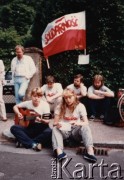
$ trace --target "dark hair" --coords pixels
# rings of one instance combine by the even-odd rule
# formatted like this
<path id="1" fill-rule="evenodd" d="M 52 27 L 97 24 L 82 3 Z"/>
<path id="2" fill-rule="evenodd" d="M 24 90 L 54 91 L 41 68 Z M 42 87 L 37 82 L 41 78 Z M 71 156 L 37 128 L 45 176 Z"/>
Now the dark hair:
<path id="1" fill-rule="evenodd" d="M 54 76 L 49 75 L 49 76 L 46 77 L 46 83 L 54 83 L 55 81 L 55 80 Z"/>
<path id="2" fill-rule="evenodd" d="M 83 76 L 80 74 L 78 74 L 74 76 L 74 79 L 76 79 L 80 78 L 80 82 L 84 81 L 83 80 Z"/>

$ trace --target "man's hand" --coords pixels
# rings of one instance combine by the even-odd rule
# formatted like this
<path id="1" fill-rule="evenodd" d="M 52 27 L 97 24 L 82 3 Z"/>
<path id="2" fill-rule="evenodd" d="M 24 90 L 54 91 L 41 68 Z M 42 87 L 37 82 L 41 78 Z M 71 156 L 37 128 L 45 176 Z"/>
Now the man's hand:
<path id="1" fill-rule="evenodd" d="M 19 112 L 17 115 L 20 120 L 23 119 L 23 115 Z"/>
<path id="2" fill-rule="evenodd" d="M 34 121 L 39 122 L 45 124 L 49 124 L 50 120 L 45 120 L 39 117 L 36 117 L 36 120 Z"/>
<path id="3" fill-rule="evenodd" d="M 59 123 L 53 123 L 53 126 L 56 126 L 58 129 L 62 127 L 63 126 Z"/>

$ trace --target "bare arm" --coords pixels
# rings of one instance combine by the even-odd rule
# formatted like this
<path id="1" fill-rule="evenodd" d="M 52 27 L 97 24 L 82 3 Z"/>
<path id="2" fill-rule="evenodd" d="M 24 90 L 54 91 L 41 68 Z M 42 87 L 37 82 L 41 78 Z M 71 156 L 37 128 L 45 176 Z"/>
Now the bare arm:
<path id="1" fill-rule="evenodd" d="M 59 123 L 60 117 L 59 115 L 55 115 L 54 122 L 53 121 L 53 126 L 55 126 Z"/>
<path id="2" fill-rule="evenodd" d="M 23 119 L 23 115 L 21 114 L 19 110 L 19 106 L 17 105 L 16 104 L 13 108 L 13 109 L 15 113 L 18 117 L 19 119 Z"/>
<path id="3" fill-rule="evenodd" d="M 87 95 L 87 89 L 81 82 L 81 88 L 80 86 L 81 90 L 81 96 L 83 96 L 83 97 Z"/>
<path id="4" fill-rule="evenodd" d="M 100 96 L 96 94 L 91 93 L 87 95 L 89 97 L 87 98 L 94 99 L 103 99 L 104 97 L 105 96 Z"/>
<path id="5" fill-rule="evenodd" d="M 114 97 L 114 92 L 110 91 L 107 91 L 95 90 L 95 92 L 102 95 L 106 97 Z"/>

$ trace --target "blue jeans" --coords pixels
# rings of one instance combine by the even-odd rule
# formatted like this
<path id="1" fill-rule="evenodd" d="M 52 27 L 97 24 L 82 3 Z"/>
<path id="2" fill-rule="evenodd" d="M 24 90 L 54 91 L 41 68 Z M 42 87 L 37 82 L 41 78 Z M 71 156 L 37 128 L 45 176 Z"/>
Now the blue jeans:
<path id="1" fill-rule="evenodd" d="M 23 144 L 25 148 L 32 148 L 32 145 L 35 143 L 40 143 L 45 145 L 45 144 L 49 142 L 50 143 L 51 138 L 52 134 L 52 130 L 48 127 L 50 126 L 40 123 L 34 123 L 32 124 L 27 127 L 23 127 L 19 125 L 13 125 L 10 129 L 11 133 L 16 137 L 17 141 L 18 141 L 22 144 Z"/>
<path id="2" fill-rule="evenodd" d="M 17 76 L 15 77 L 14 78 L 14 82 L 15 92 L 16 104 L 20 104 L 18 103 L 22 102 L 23 98 L 25 95 L 27 88 L 28 88 L 29 80 L 28 81 L 25 77 Z"/>
<path id="3" fill-rule="evenodd" d="M 89 102 L 90 114 L 95 116 L 100 115 L 104 115 L 104 117 L 106 117 L 108 113 L 110 106 L 110 99 L 112 99 L 107 97 L 103 99 L 98 100 L 100 99 L 88 99 Z"/>

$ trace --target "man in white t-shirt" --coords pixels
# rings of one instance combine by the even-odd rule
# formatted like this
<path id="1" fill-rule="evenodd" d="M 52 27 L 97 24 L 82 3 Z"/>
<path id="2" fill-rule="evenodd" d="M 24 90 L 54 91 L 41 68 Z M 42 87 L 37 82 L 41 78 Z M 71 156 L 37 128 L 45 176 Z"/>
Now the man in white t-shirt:
<path id="1" fill-rule="evenodd" d="M 83 81 L 83 76 L 80 74 L 78 74 L 74 76 L 74 80 L 73 84 L 68 85 L 67 88 L 68 89 L 69 89 L 73 90 L 75 94 L 76 94 L 78 99 L 80 100 L 81 98 L 86 97 L 87 93 L 87 90 L 86 85 L 85 87 L 82 81 Z"/>
<path id="2" fill-rule="evenodd" d="M 100 120 L 101 118 L 104 122 L 104 124 L 107 118 L 108 114 L 108 113 L 110 106 L 110 98 L 114 97 L 114 92 L 109 89 L 109 88 L 104 85 L 104 80 L 103 76 L 98 74 L 93 77 L 93 82 L 92 87 L 91 85 L 88 89 L 88 98 L 90 111 L 91 117 L 90 115 L 90 120 L 94 120 L 96 117 L 96 116 L 100 115 Z"/>
<path id="3" fill-rule="evenodd" d="M 56 109 L 60 106 L 62 101 L 62 97 L 63 89 L 61 84 L 60 83 L 56 83 L 55 80 L 54 76 L 53 76 L 50 75 L 46 77 L 46 84 L 41 87 L 42 93 L 43 91 L 45 101 L 47 101 L 48 102 L 50 106 L 50 110 L 53 112 L 55 112 Z"/>
<path id="4" fill-rule="evenodd" d="M 23 145 L 27 148 L 31 148 L 37 151 L 40 151 L 42 147 L 41 148 L 42 143 L 44 146 L 47 142 L 48 140 L 50 143 L 51 135 L 51 129 L 49 128 L 49 124 L 50 120 L 43 119 L 43 115 L 46 114 L 50 115 L 50 111 L 49 104 L 41 99 L 42 97 L 42 93 L 41 88 L 34 88 L 31 93 L 31 100 L 23 102 L 14 106 L 14 108 L 13 108 L 15 113 L 21 121 L 22 118 L 23 120 L 23 115 L 20 113 L 19 108 L 25 108 L 30 110 L 34 110 L 38 115 L 36 118 L 34 123 L 30 123 L 28 127 L 23 127 L 20 125 L 13 125 L 10 130 L 11 130 L 11 133 L 16 137 L 17 141 Z M 38 116 L 41 115 L 41 117 Z"/>
<path id="5" fill-rule="evenodd" d="M 33 60 L 30 56 L 24 55 L 24 47 L 20 45 L 17 45 L 15 48 L 16 53 L 16 57 L 13 58 L 11 64 L 11 68 L 12 74 L 14 78 L 15 95 L 16 99 L 16 104 L 20 103 L 21 102 L 22 102 L 25 95 L 26 89 L 27 91 L 28 85 L 29 83 L 31 78 L 32 78 L 36 71 L 36 68 Z"/>

